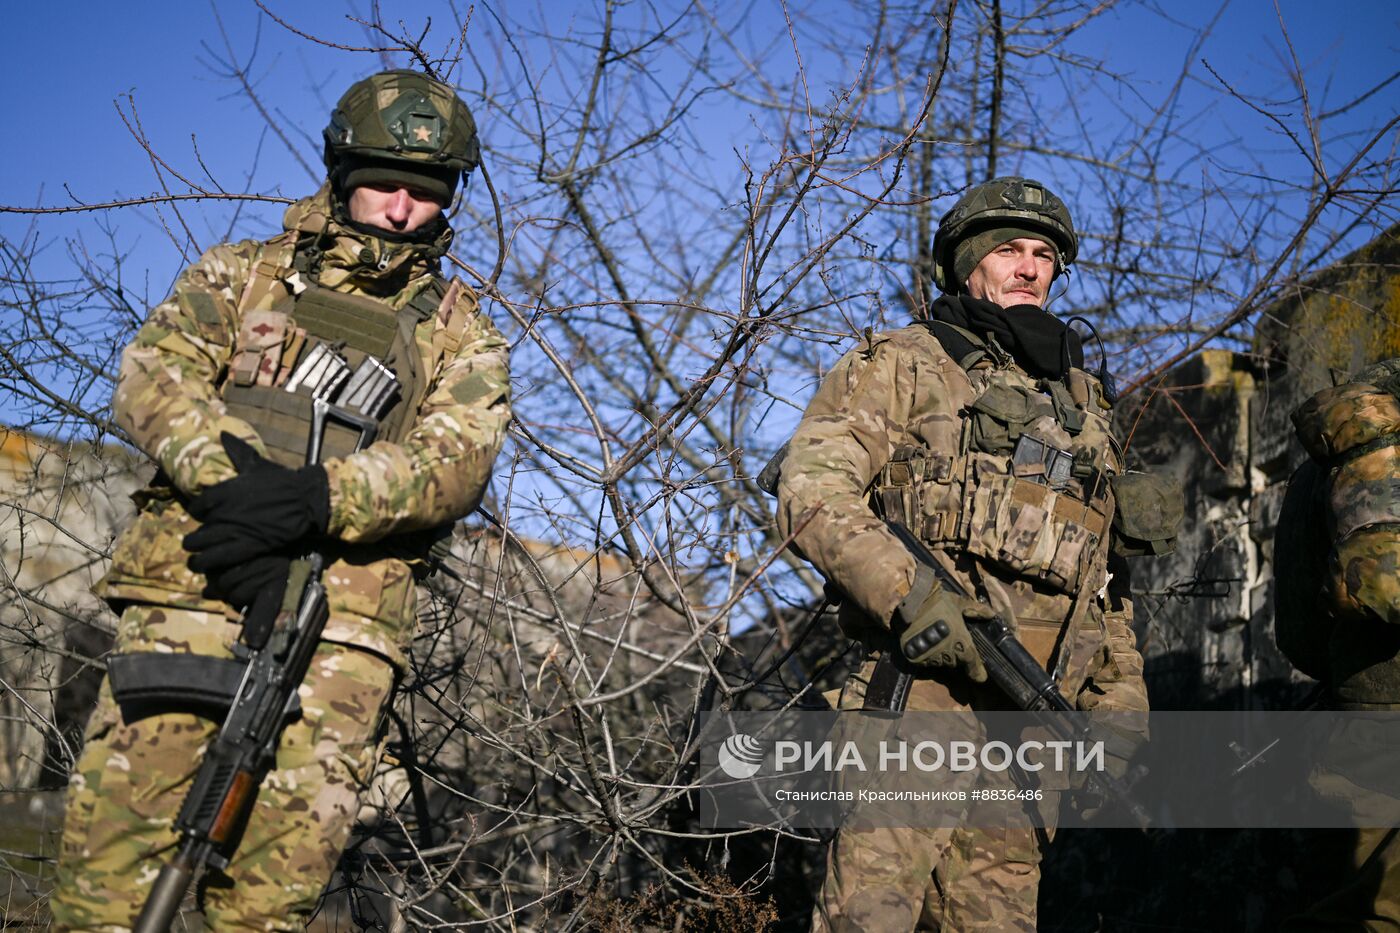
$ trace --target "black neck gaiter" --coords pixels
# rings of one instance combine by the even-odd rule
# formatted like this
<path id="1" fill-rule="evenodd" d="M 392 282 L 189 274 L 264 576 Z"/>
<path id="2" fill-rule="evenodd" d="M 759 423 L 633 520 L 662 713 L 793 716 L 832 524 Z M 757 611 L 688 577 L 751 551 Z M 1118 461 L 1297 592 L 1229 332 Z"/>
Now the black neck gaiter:
<path id="1" fill-rule="evenodd" d="M 992 336 L 1026 372 L 1037 378 L 1061 380 L 1071 366 L 1083 368 L 1083 351 L 1079 335 L 1052 314 L 1034 305 L 1024 304 L 1004 308 L 992 302 L 967 296 L 950 296 L 944 295 L 932 304 L 932 319 L 959 326 L 976 334 Z"/>

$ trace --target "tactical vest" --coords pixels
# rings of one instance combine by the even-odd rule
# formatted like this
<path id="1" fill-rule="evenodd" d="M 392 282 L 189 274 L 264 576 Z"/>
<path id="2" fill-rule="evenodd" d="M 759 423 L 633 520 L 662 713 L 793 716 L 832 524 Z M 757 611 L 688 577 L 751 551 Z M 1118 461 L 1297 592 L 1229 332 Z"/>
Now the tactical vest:
<path id="1" fill-rule="evenodd" d="M 1298 669 L 1328 683 L 1342 704 L 1389 705 L 1400 703 L 1400 360 L 1391 360 L 1365 369 L 1352 383 L 1318 392 L 1292 415 L 1297 435 L 1311 458 L 1290 480 L 1275 539 L 1276 637 L 1280 648 Z"/>
<path id="2" fill-rule="evenodd" d="M 411 431 L 423 399 L 438 370 L 457 354 L 467 327 L 475 316 L 457 307 L 464 286 L 454 279 L 445 289 L 433 282 L 397 313 L 387 304 L 363 298 L 346 301 L 315 285 L 306 259 L 297 255 L 293 233 L 289 232 L 258 246 L 238 301 L 239 329 L 227 370 L 215 386 L 231 409 L 254 424 L 276 462 L 293 467 L 304 463 L 310 424 L 310 398 L 284 391 L 286 375 L 319 342 L 339 343 L 351 364 L 367 353 L 383 353 L 400 381 L 399 403 L 381 420 L 379 437 L 399 441 Z M 204 580 L 188 569 L 182 538 L 197 527 L 168 478 L 158 472 L 151 485 L 137 494 L 138 516 L 115 543 L 111 565 L 93 592 L 118 607 L 132 601 L 220 612 L 222 604 L 201 594 Z M 384 633 L 408 625 L 412 616 L 412 575 L 426 569 L 421 559 L 441 533 L 431 529 L 365 545 L 345 545 L 346 557 L 353 559 L 355 586 L 331 588 L 332 612 L 375 620 L 365 638 L 393 640 Z M 359 434 L 332 424 L 327 429 L 323 458 L 346 454 Z M 438 294 L 437 319 L 420 327 L 415 339 L 411 324 L 431 315 Z M 356 316 L 348 324 L 341 310 Z"/>
<path id="3" fill-rule="evenodd" d="M 287 392 L 288 379 L 320 343 L 333 347 L 353 371 L 367 356 L 377 359 L 396 375 L 399 385 L 397 400 L 380 421 L 377 439 L 398 442 L 410 431 L 431 375 L 423 371 L 423 361 L 415 339 L 415 329 L 439 310 L 448 295 L 442 280 L 436 278 L 398 312 L 379 300 L 327 289 L 316 283 L 314 250 L 297 250 L 294 242 L 272 242 L 261 248 L 239 303 L 240 323 L 228 374 L 219 392 L 230 414 L 251 423 L 267 446 L 269 458 L 287 467 L 303 465 L 312 423 L 312 392 L 307 385 Z M 333 421 L 326 425 L 321 457 L 343 457 L 352 452 L 359 431 Z"/>
<path id="4" fill-rule="evenodd" d="M 908 526 L 933 548 L 975 556 L 983 564 L 1073 597 L 1104 587 L 1104 555 L 1115 509 L 1112 481 L 1122 470 L 1122 453 L 1110 430 L 1110 406 L 1097 379 L 1082 370 L 1071 369 L 1065 381 L 1038 380 L 1013 367 L 1011 358 L 992 341 L 954 327 L 972 349 L 955 356 L 970 381 L 975 398 L 947 428 L 948 438 L 933 438 L 931 446 L 897 448 L 871 487 L 872 508 L 882 517 Z"/>

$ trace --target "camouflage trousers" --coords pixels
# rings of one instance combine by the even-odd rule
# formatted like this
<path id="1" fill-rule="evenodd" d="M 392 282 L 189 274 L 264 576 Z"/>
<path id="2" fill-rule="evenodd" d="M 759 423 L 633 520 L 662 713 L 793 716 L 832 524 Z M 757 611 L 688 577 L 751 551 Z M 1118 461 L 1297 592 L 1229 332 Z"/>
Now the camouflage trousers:
<path id="1" fill-rule="evenodd" d="M 813 920 L 813 931 L 861 931 L 935 930 L 956 933 L 1035 930 L 1040 867 L 1040 851 L 1034 828 L 1027 826 L 997 829 L 947 828 L 869 828 L 843 827 L 828 854 L 827 874 Z"/>
<path id="2" fill-rule="evenodd" d="M 881 931 L 926 930 L 948 933 L 993 933 L 1035 930 L 1041 855 L 1040 834 L 1027 816 L 1025 824 L 1006 827 L 897 827 L 866 825 L 857 809 L 843 826 L 828 851 L 827 872 L 812 919 L 812 931 Z M 974 708 L 975 698 L 932 678 L 916 680 L 911 687 L 907 709 L 921 711 L 964 710 Z M 851 675 L 834 705 L 843 710 L 860 709 L 875 662 L 873 658 Z"/>
<path id="3" fill-rule="evenodd" d="M 380 711 L 392 689 L 395 671 L 384 658 L 341 645 L 322 642 L 300 689 L 303 715 L 284 730 L 274 768 L 260 789 L 252 816 L 226 872 L 208 871 L 200 895 L 206 927 L 221 930 L 287 931 L 304 929 L 355 821 L 359 795 L 370 779 L 379 754 L 378 733 Z M 216 725 L 189 714 L 165 714 L 125 723 L 106 681 L 88 727 L 85 746 L 70 781 L 57 877 L 51 905 L 56 930 L 123 931 L 131 927 L 162 864 L 174 854 L 177 838 L 171 827 Z M 185 652 L 227 657 L 239 630 L 218 614 L 134 605 L 123 612 L 117 639 L 118 651 Z"/>

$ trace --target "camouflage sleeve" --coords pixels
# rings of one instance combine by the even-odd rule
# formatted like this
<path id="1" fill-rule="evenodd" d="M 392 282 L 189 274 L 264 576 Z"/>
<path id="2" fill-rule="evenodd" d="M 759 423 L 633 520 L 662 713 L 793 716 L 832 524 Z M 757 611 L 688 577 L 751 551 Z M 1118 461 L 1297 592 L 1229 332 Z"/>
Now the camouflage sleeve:
<path id="1" fill-rule="evenodd" d="M 1132 628 L 1133 610 L 1132 601 L 1124 599 L 1104 614 L 1107 637 L 1102 663 L 1097 671 L 1091 672 L 1077 704 L 1080 709 L 1089 710 L 1127 712 L 1144 712 L 1150 709 L 1144 677 L 1144 663 Z"/>
<path id="2" fill-rule="evenodd" d="M 1147 681 L 1142 680 L 1142 654 L 1137 649 L 1137 636 L 1133 632 L 1133 602 L 1125 599 L 1117 610 L 1102 617 L 1109 634 L 1109 656 L 1118 678 L 1099 678 L 1105 695 L 1099 705 L 1100 709 L 1128 712 L 1148 712 Z"/>
<path id="3" fill-rule="evenodd" d="M 491 474 L 492 465 L 502 445 L 510 416 L 508 345 L 470 294 L 464 294 L 455 312 L 470 315 L 457 353 L 445 362 L 431 382 L 412 431 L 399 443 L 377 443 L 358 453 L 326 463 L 331 489 L 330 532 L 346 541 L 367 543 L 391 534 L 430 527 L 465 516 L 480 502 Z"/>
<path id="4" fill-rule="evenodd" d="M 139 448 L 152 457 L 177 487 L 188 495 L 233 476 L 234 470 L 220 443 L 220 433 L 227 430 L 263 450 L 262 442 L 249 424 L 228 414 L 215 388 L 228 360 L 237 330 L 236 308 L 257 244 L 217 245 L 181 274 L 170 297 L 152 309 L 136 336 L 123 352 L 113 403 L 113 418 Z"/>
<path id="5" fill-rule="evenodd" d="M 783 467 L 778 490 L 778 528 L 786 536 L 800 528 L 794 542 L 817 568 L 873 618 L 888 623 L 897 605 L 912 585 L 915 561 L 868 507 L 865 491 L 898 444 L 911 442 L 904 425 L 940 403 L 936 361 L 924 358 L 917 344 L 897 334 L 874 339 L 846 354 L 827 375 L 807 409 L 793 437 Z"/>

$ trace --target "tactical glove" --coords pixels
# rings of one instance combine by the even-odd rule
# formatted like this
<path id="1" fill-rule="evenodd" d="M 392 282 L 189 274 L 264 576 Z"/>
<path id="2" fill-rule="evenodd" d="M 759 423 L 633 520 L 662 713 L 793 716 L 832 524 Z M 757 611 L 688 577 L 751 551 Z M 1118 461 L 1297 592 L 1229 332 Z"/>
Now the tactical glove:
<path id="1" fill-rule="evenodd" d="M 265 645 L 272 630 L 287 588 L 290 571 L 291 559 L 283 554 L 267 554 L 225 569 L 212 571 L 208 574 L 205 595 L 224 601 L 242 613 L 243 639 L 248 646 L 257 649 Z"/>
<path id="2" fill-rule="evenodd" d="M 272 589 L 279 593 L 285 590 L 289 575 L 291 559 L 283 554 L 266 554 L 233 566 L 212 571 L 208 575 L 204 595 L 221 600 L 240 610 L 252 604 L 263 589 Z"/>
<path id="3" fill-rule="evenodd" d="M 896 611 L 901 651 L 909 662 L 920 666 L 961 668 L 972 681 L 980 683 L 986 681 L 987 673 L 966 624 L 965 614 L 982 615 L 977 606 L 946 591 L 939 584 L 933 571 L 920 565 L 916 570 L 914 584 Z"/>
<path id="4" fill-rule="evenodd" d="M 329 483 L 325 469 L 318 465 L 292 470 L 270 462 L 242 440 L 226 432 L 220 438 L 239 475 L 207 489 L 188 504 L 189 513 L 204 524 L 183 539 L 184 548 L 192 553 L 187 563 L 192 571 L 206 574 L 234 566 L 260 556 L 276 552 L 311 535 L 324 534 L 329 522 Z"/>
<path id="5" fill-rule="evenodd" d="M 1130 790 L 1140 776 L 1131 765 L 1142 745 L 1146 743 L 1146 713 L 1138 714 L 1112 714 L 1121 721 L 1106 722 L 1097 717 L 1094 723 L 1093 739 L 1105 743 L 1104 773 L 1118 782 L 1125 789 Z M 1074 786 L 1073 805 L 1082 820 L 1092 821 L 1105 807 L 1116 803 L 1089 784 L 1085 775 L 1081 774 Z M 1140 717 L 1141 723 L 1135 722 Z"/>
<path id="6" fill-rule="evenodd" d="M 233 596 L 226 600 L 241 611 L 242 616 L 240 621 L 244 629 L 242 640 L 250 648 L 259 649 L 266 645 L 273 630 L 287 590 L 290 562 L 284 559 L 271 558 L 281 564 L 276 576 L 270 575 L 243 600 L 235 602 Z"/>

